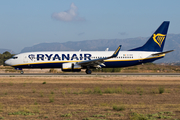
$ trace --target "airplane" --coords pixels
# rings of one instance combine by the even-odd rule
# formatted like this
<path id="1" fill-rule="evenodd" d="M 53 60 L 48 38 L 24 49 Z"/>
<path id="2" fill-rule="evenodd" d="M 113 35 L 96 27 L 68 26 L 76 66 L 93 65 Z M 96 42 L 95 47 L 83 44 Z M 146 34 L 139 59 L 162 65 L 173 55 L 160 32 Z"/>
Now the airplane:
<path id="1" fill-rule="evenodd" d="M 60 68 L 65 72 L 80 72 L 82 68 L 83 69 L 86 69 L 86 74 L 91 74 L 92 70 L 90 69 L 99 68 L 116 68 L 123 67 L 132 66 L 154 61 L 160 59 L 164 57 L 166 53 L 172 52 L 173 50 L 163 52 L 163 50 L 170 21 L 164 21 L 143 46 L 128 50 L 129 51 L 120 51 L 121 47 L 121 45 L 119 45 L 117 49 L 114 51 L 80 51 L 82 50 L 76 51 L 52 51 L 36 52 L 32 52 L 20 53 L 5 61 L 5 64 L 13 67 L 17 70 L 21 70 L 21 74 L 24 74 L 23 69 L 26 68 Z"/>

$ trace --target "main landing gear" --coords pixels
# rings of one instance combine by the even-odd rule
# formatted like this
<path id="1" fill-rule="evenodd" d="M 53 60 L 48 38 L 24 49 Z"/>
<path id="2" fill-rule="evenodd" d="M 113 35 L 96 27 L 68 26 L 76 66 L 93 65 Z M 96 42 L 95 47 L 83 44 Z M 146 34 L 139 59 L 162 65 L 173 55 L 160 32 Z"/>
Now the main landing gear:
<path id="1" fill-rule="evenodd" d="M 86 74 L 91 74 L 93 72 L 89 69 L 86 69 Z"/>

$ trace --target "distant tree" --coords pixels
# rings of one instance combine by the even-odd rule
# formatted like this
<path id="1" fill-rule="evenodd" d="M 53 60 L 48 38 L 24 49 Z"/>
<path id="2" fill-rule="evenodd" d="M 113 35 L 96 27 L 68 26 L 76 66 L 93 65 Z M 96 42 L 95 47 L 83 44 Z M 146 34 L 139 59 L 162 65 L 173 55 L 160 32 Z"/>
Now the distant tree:
<path id="1" fill-rule="evenodd" d="M 153 63 L 147 62 L 149 63 L 143 63 L 146 65 L 155 65 L 157 64 Z"/>
<path id="2" fill-rule="evenodd" d="M 0 54 L 0 65 L 5 65 L 4 62 L 8 59 L 14 56 L 15 55 L 10 53 L 10 52 L 7 51 L 2 54 Z"/>

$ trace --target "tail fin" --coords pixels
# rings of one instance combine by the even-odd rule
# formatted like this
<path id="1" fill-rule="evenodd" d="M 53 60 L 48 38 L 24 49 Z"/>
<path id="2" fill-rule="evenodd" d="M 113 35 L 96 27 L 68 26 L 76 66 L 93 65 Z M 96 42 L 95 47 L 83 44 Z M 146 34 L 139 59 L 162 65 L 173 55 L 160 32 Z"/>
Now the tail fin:
<path id="1" fill-rule="evenodd" d="M 163 50 L 163 48 L 165 43 L 166 35 L 168 30 L 169 24 L 171 22 L 167 21 L 164 21 L 154 33 L 144 45 L 140 47 L 129 50 L 130 51 L 147 51 L 162 52 Z"/>

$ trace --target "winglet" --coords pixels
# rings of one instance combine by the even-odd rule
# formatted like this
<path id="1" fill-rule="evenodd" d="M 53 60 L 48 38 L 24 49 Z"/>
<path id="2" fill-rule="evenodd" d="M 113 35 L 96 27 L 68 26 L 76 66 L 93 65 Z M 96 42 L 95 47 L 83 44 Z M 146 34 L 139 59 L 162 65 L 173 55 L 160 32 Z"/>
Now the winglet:
<path id="1" fill-rule="evenodd" d="M 119 45 L 119 46 L 116 50 L 111 57 L 116 57 L 118 54 L 120 50 L 122 45 Z"/>

